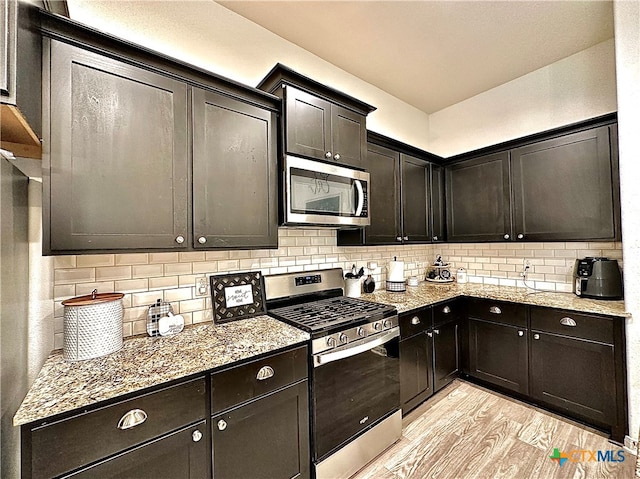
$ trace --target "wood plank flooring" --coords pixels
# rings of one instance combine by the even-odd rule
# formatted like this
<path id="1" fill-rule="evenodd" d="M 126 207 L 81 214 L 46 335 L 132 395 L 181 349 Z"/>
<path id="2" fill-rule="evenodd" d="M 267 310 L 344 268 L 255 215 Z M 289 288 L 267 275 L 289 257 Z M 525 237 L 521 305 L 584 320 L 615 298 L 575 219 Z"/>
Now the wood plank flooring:
<path id="1" fill-rule="evenodd" d="M 605 434 L 465 381 L 456 380 L 403 419 L 403 434 L 400 440 L 351 479 L 418 479 L 433 478 L 446 479 L 489 478 L 518 479 L 539 478 L 550 479 L 633 478 L 637 457 L 625 451 L 625 462 L 566 462 L 561 466 L 550 459 L 555 447 L 564 453 L 575 450 L 620 450 L 619 446 L 609 442 Z"/>

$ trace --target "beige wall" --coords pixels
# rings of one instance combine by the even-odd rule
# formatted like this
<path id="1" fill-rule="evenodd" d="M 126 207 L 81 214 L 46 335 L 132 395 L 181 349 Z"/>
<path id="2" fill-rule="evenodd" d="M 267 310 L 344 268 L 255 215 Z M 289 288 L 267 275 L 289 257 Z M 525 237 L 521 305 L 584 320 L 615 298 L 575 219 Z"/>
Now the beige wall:
<path id="1" fill-rule="evenodd" d="M 638 439 L 640 426 L 640 281 L 640 215 L 640 168 L 637 161 L 640 156 L 640 61 L 640 3 L 615 0 L 614 7 L 618 103 L 618 120 L 622 218 L 622 231 L 624 239 L 625 271 L 625 305 L 634 318 L 628 320 L 626 330 L 627 354 L 628 392 L 630 420 L 630 435 Z"/>
<path id="2" fill-rule="evenodd" d="M 189 1 L 124 1 L 68 0 L 71 18 L 133 42 L 193 64 L 250 86 L 255 86 L 276 63 L 280 62 L 307 76 L 370 104 L 378 108 L 366 120 L 369 129 L 423 149 L 427 149 L 428 115 L 310 53 L 212 1 L 205 0 Z M 190 25 L 187 32 L 176 28 L 178 20 L 180 25 Z"/>
<path id="3" fill-rule="evenodd" d="M 561 126 L 617 111 L 614 43 L 611 39 L 514 80 L 430 115 L 429 120 L 429 147 L 431 152 L 446 157 Z"/>

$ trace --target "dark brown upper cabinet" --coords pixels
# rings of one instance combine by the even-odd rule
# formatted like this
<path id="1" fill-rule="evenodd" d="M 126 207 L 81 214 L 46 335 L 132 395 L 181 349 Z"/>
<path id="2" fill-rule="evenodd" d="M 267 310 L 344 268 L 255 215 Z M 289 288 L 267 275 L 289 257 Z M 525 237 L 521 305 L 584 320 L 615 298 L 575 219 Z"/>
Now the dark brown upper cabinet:
<path id="1" fill-rule="evenodd" d="M 381 139 L 385 146 L 375 143 L 369 142 L 364 167 L 371 175 L 369 196 L 371 216 L 371 224 L 360 230 L 346 230 L 338 232 L 338 245 L 373 245 L 419 243 L 426 243 L 434 241 L 443 241 L 445 237 L 444 227 L 443 168 L 418 156 L 418 150 L 412 155 L 404 151 L 403 147 L 395 147 L 399 143 L 376 134 L 369 134 Z"/>
<path id="2" fill-rule="evenodd" d="M 447 168 L 446 175 L 447 217 L 447 237 L 450 242 L 477 241 L 502 241 L 511 239 L 511 227 L 509 161 L 508 152 L 501 152 L 462 162 Z"/>
<path id="3" fill-rule="evenodd" d="M 616 226 L 614 178 L 618 177 L 617 167 L 610 152 L 610 126 L 597 128 L 572 134 L 511 150 L 514 226 L 516 240 L 524 239 L 533 241 L 599 239 L 613 239 L 616 235 Z"/>
<path id="4" fill-rule="evenodd" d="M 275 113 L 210 91 L 193 89 L 193 248 L 236 247 L 277 248 L 277 177 Z"/>
<path id="5" fill-rule="evenodd" d="M 280 102 L 275 96 L 238 84 L 90 29 L 69 20 L 41 12 L 45 50 L 45 119 L 44 198 L 44 254 L 212 249 L 277 248 L 277 141 L 276 118 Z"/>
<path id="6" fill-rule="evenodd" d="M 364 168 L 363 164 L 366 153 L 366 116 L 375 108 L 354 98 L 332 89 L 300 74 L 278 63 L 257 87 L 281 97 L 283 102 L 282 133 L 283 153 L 291 154 L 344 165 L 357 168 Z"/>
<path id="7" fill-rule="evenodd" d="M 171 78 L 57 41 L 51 40 L 51 74 L 50 133 L 45 135 L 49 144 L 49 161 L 45 160 L 45 195 L 47 199 L 50 229 L 50 252 L 136 249 L 140 248 L 183 249 L 188 246 L 188 186 L 187 85 Z"/>
<path id="8" fill-rule="evenodd" d="M 535 141 L 521 142 L 519 147 L 490 153 L 454 163 L 446 169 L 447 219 L 447 235 L 450 242 L 487 241 L 553 241 L 614 240 L 620 238 L 620 215 L 616 125 L 597 123 L 589 128 L 583 127 L 545 135 Z"/>

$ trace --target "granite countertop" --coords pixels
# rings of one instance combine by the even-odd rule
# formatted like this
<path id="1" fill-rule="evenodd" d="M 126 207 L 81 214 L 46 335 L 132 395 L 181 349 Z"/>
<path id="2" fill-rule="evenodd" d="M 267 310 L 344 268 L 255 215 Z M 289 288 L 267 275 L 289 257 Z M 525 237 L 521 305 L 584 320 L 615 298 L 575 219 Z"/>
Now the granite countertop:
<path id="1" fill-rule="evenodd" d="M 514 302 L 537 306 L 550 307 L 580 312 L 622 317 L 631 316 L 625 311 L 624 301 L 609 301 L 581 298 L 572 293 L 548 292 L 538 292 L 527 289 L 508 286 L 494 286 L 469 283 L 460 285 L 456 283 L 444 284 L 436 284 L 422 281 L 417 287 L 406 286 L 406 292 L 389 292 L 385 290 L 378 290 L 370 294 L 363 294 L 362 299 L 394 306 L 400 313 L 463 296 L 482 298 Z"/>
<path id="2" fill-rule="evenodd" d="M 283 348 L 308 341 L 309 334 L 270 317 L 264 315 L 218 325 L 210 323 L 186 327 L 180 334 L 170 337 L 137 337 L 126 339 L 121 350 L 107 356 L 79 362 L 64 361 L 62 351 L 55 352 L 47 359 L 34 383 L 14 417 L 13 424 L 17 426 L 39 420 L 180 378 L 206 371 Z"/>

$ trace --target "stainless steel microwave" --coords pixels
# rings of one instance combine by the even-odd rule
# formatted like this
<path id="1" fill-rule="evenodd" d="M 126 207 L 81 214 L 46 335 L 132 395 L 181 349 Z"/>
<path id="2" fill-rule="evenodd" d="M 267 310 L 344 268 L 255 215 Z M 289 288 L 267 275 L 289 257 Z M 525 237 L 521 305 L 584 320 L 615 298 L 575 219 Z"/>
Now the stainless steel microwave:
<path id="1" fill-rule="evenodd" d="M 366 226 L 370 224 L 368 202 L 370 175 L 366 172 L 345 167 L 287 155 L 284 160 L 284 170 L 285 176 L 283 202 L 283 224 L 295 226 L 328 226 L 336 228 L 344 228 Z"/>

